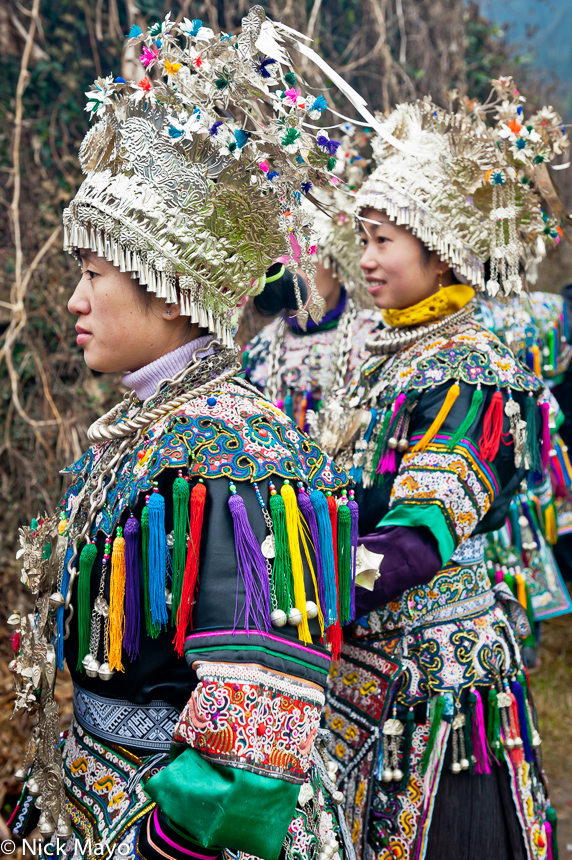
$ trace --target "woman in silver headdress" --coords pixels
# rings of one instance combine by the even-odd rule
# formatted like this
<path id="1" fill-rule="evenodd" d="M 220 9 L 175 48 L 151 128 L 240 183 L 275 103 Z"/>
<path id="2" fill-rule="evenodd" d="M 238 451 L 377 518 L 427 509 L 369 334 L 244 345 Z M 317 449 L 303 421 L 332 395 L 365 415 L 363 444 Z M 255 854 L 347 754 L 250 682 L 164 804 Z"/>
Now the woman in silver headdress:
<path id="1" fill-rule="evenodd" d="M 20 837 L 38 824 L 49 855 L 213 859 L 226 849 L 277 860 L 285 845 L 291 856 L 329 860 L 342 851 L 337 813 L 327 791 L 336 793 L 321 756 L 320 714 L 332 651 L 339 650 L 340 620 L 352 617 L 351 543 L 357 532 L 356 504 L 346 494 L 334 499 L 349 480 L 295 425 L 240 378 L 233 338 L 238 304 L 261 289 L 268 264 L 285 252 L 308 254 L 312 238 L 308 217 L 298 205 L 301 181 L 329 181 L 328 156 L 300 126 L 312 99 L 299 103 L 284 42 L 294 51 L 296 42 L 256 8 L 243 21 L 240 36 L 216 35 L 197 20 L 157 22 L 146 34 L 132 27 L 130 44 L 139 44 L 148 73 L 138 82 L 98 78 L 87 100 L 96 121 L 79 150 L 85 180 L 64 215 L 65 249 L 76 256 L 83 272 L 69 304 L 87 364 L 96 371 L 124 373 L 125 398 L 89 429 L 90 449 L 67 470 L 73 480 L 56 514 L 38 518 L 21 532 L 23 577 L 36 599 L 35 612 L 9 619 L 18 632 L 14 662 L 16 709 L 36 715 L 25 763 L 18 774 L 25 787 L 11 824 Z M 65 659 L 74 683 L 74 719 L 60 742 L 54 682 Z M 321 315 L 321 302 L 312 287 L 301 317 Z M 296 152 L 312 153 L 312 167 Z"/>
<path id="2" fill-rule="evenodd" d="M 521 274 L 560 226 L 543 211 L 540 190 L 550 188 L 544 163 L 569 145 L 559 117 L 548 109 L 524 121 L 522 99 L 510 78 L 498 80 L 486 107 L 468 99 L 452 114 L 427 101 L 399 106 L 387 119 L 385 128 L 409 148 L 398 153 L 383 139 L 373 144 L 380 164 L 361 188 L 356 200 L 363 246 L 361 267 L 386 325 L 367 343 L 372 355 L 341 397 L 335 397 L 323 408 L 321 442 L 357 481 L 360 510 L 356 617 L 331 686 L 326 711 L 350 828 L 359 858 L 440 858 L 549 858 L 556 820 L 544 786 L 538 728 L 520 643 L 530 630 L 523 606 L 504 581 L 490 581 L 484 560 L 485 534 L 505 521 L 510 500 L 524 479 L 535 480 L 545 470 L 549 455 L 548 398 L 543 384 L 498 338 L 475 320 L 475 289 L 518 295 L 523 288 Z"/>

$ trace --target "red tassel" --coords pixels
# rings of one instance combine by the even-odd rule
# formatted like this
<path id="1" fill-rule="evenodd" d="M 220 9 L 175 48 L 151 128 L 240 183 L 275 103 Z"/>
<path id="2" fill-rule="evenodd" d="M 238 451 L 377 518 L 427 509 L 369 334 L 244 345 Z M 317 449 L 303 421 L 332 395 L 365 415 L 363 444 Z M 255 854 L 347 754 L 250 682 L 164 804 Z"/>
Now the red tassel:
<path id="1" fill-rule="evenodd" d="M 479 452 L 482 458 L 489 461 L 493 461 L 497 454 L 501 441 L 504 416 L 503 405 L 503 396 L 501 391 L 497 390 L 493 395 L 490 405 L 484 417 L 483 428 L 483 432 L 479 444 Z"/>
<path id="2" fill-rule="evenodd" d="M 184 651 L 184 644 L 187 630 L 190 624 L 192 628 L 192 609 L 194 597 L 198 581 L 199 554 L 202 528 L 206 495 L 206 486 L 201 480 L 193 487 L 190 497 L 190 531 L 181 597 L 176 619 L 177 629 L 174 643 L 178 656 L 182 658 Z"/>
<path id="3" fill-rule="evenodd" d="M 510 723 L 512 731 L 514 735 L 513 740 L 517 738 L 521 738 L 521 731 L 518 714 L 518 706 L 514 695 L 511 691 L 509 694 L 511 699 L 510 712 Z M 521 745 L 510 750 L 510 755 L 514 764 L 519 765 L 524 762 L 524 753 L 521 739 Z"/>
<path id="4" fill-rule="evenodd" d="M 341 652 L 342 633 L 340 623 L 340 597 L 339 586 L 338 563 L 337 518 L 337 504 L 335 499 L 331 494 L 327 496 L 328 510 L 332 531 L 334 559 L 336 575 L 337 615 L 337 620 L 335 624 L 328 627 L 327 632 L 327 640 L 334 660 L 337 660 Z"/>

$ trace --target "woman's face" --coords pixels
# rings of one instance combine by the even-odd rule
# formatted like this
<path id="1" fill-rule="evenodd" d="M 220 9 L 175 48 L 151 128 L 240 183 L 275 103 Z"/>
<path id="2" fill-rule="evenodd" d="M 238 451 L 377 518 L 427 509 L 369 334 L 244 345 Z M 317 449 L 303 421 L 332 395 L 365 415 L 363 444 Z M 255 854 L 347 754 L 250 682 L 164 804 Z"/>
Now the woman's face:
<path id="1" fill-rule="evenodd" d="M 390 221 L 386 214 L 368 207 L 361 212 L 361 231 L 362 253 L 360 264 L 375 306 L 380 309 L 402 309 L 410 307 L 438 291 L 440 279 L 443 286 L 452 282 L 452 273 L 446 264 L 440 261 L 436 253 L 432 251 L 427 260 L 422 243 L 409 230 Z"/>
<path id="2" fill-rule="evenodd" d="M 84 349 L 84 361 L 93 370 L 103 372 L 124 372 L 137 370 L 176 348 L 192 337 L 187 319 L 180 316 L 178 305 L 167 305 L 164 300 L 153 296 L 147 307 L 138 292 L 142 289 L 129 273 L 121 273 L 116 266 L 87 249 L 81 249 L 82 276 L 68 304 L 68 311 L 78 317 L 76 327 L 78 345 Z"/>

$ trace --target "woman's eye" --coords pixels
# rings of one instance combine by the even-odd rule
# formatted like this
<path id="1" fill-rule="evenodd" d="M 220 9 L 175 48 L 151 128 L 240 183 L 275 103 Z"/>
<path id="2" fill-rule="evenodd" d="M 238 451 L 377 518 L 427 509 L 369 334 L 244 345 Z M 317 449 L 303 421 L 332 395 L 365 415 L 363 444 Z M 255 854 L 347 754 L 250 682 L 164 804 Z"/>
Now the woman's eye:
<path id="1" fill-rule="evenodd" d="M 97 274 L 97 273 L 91 270 L 86 270 L 81 273 L 86 276 L 91 280 L 98 275 Z"/>
<path id="2" fill-rule="evenodd" d="M 381 237 L 377 237 L 377 243 L 379 244 L 383 244 L 387 242 L 387 238 L 385 237 L 379 236 Z"/>

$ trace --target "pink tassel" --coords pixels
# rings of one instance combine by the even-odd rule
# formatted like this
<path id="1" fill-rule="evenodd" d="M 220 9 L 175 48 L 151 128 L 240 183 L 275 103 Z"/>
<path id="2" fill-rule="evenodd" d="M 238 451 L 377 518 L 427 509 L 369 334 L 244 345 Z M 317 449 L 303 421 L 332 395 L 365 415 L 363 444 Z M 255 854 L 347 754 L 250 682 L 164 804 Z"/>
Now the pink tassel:
<path id="1" fill-rule="evenodd" d="M 504 580 L 504 576 L 503 571 L 499 568 L 498 567 L 495 571 L 495 584 L 499 584 L 503 582 Z"/>
<path id="2" fill-rule="evenodd" d="M 545 823 L 545 829 L 547 848 L 547 860 L 553 860 L 552 839 L 552 828 L 550 823 L 547 820 Z"/>
<path id="3" fill-rule="evenodd" d="M 545 470 L 549 462 L 550 456 L 551 443 L 549 423 L 549 402 L 545 402 L 540 405 L 542 420 L 542 435 L 541 458 L 542 464 Z"/>
<path id="4" fill-rule="evenodd" d="M 480 694 L 477 689 L 473 689 L 470 694 L 475 696 L 474 703 L 474 716 L 472 724 L 472 731 L 473 751 L 476 759 L 475 770 L 476 774 L 491 774 L 489 757 L 487 748 L 483 706 Z"/>
<path id="5" fill-rule="evenodd" d="M 396 449 L 387 448 L 379 463 L 376 474 L 395 473 L 397 468 L 396 457 Z M 393 407 L 392 416 L 387 429 L 387 434 L 389 438 L 398 428 L 395 427 L 395 417 L 405 402 L 406 400 L 406 394 L 401 392 L 396 399 Z"/>
<path id="6" fill-rule="evenodd" d="M 378 473 L 394 473 L 396 470 L 396 454 L 395 449 L 388 449 L 381 459 L 379 464 Z"/>

